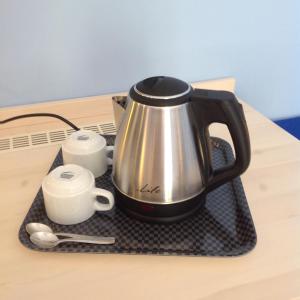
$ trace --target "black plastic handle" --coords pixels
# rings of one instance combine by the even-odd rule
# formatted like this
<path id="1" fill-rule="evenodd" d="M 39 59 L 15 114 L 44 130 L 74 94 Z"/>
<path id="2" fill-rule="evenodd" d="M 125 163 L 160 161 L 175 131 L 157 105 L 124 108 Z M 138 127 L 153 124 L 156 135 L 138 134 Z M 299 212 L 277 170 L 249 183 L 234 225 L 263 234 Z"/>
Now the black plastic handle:
<path id="1" fill-rule="evenodd" d="M 230 92 L 209 90 L 195 89 L 191 101 L 191 112 L 194 117 L 195 122 L 199 136 L 199 145 L 203 159 L 204 183 L 206 186 L 206 191 L 209 191 L 231 180 L 244 172 L 249 166 L 251 154 L 250 145 L 250 140 L 242 105 L 237 100 L 234 94 Z M 226 124 L 231 135 L 235 150 L 235 154 L 236 158 L 234 163 L 214 171 L 211 164 L 211 155 L 209 134 L 208 129 L 209 125 L 216 122 Z"/>

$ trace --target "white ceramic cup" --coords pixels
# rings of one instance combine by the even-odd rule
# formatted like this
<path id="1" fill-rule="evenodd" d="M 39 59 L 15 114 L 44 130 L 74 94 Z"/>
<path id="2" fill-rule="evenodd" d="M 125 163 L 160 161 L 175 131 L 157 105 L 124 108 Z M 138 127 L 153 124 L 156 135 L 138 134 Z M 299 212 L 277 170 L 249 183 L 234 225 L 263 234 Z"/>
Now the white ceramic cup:
<path id="1" fill-rule="evenodd" d="M 80 130 L 71 134 L 66 141 L 62 144 L 62 151 L 64 164 L 76 164 L 88 169 L 93 173 L 96 178 L 104 174 L 107 170 L 108 165 L 112 165 L 112 159 L 107 156 L 108 152 L 113 151 L 114 146 L 107 146 L 106 139 L 100 135 L 92 131 L 88 130 Z"/>
<path id="2" fill-rule="evenodd" d="M 80 223 L 88 219 L 97 211 L 109 211 L 114 205 L 114 197 L 112 193 L 104 189 L 96 188 L 94 176 L 89 170 L 77 165 L 69 164 L 68 165 L 60 166 L 50 172 L 43 180 L 42 187 L 46 212 L 49 219 L 58 224 L 68 225 Z M 102 196 L 108 199 L 108 204 L 101 203 L 97 201 L 97 196 Z"/>

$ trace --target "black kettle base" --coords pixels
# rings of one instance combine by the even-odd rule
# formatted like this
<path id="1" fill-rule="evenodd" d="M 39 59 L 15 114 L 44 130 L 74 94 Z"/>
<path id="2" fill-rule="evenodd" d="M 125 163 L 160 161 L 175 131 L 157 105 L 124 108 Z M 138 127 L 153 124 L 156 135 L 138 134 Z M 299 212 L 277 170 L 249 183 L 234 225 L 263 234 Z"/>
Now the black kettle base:
<path id="1" fill-rule="evenodd" d="M 172 223 L 181 221 L 197 212 L 198 210 L 205 206 L 206 198 L 204 194 L 202 194 L 188 200 L 173 204 L 154 204 L 142 202 L 133 199 L 125 195 L 115 188 L 115 197 L 116 205 L 126 214 L 130 217 L 137 219 L 141 221 L 153 223 Z"/>

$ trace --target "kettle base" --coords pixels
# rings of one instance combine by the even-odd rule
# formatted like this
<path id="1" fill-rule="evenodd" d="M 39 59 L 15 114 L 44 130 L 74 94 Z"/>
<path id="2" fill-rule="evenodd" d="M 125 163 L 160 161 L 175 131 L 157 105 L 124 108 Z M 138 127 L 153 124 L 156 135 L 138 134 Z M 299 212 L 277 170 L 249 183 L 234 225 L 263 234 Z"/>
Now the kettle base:
<path id="1" fill-rule="evenodd" d="M 130 217 L 132 217 L 141 221 L 149 222 L 154 223 L 172 223 L 180 221 L 194 214 L 199 209 L 204 206 L 206 202 L 206 198 L 204 193 L 188 200 L 181 202 L 173 204 L 154 204 L 142 202 L 136 200 L 129 197 L 125 195 L 115 188 L 115 198 L 117 207 L 119 208 Z"/>

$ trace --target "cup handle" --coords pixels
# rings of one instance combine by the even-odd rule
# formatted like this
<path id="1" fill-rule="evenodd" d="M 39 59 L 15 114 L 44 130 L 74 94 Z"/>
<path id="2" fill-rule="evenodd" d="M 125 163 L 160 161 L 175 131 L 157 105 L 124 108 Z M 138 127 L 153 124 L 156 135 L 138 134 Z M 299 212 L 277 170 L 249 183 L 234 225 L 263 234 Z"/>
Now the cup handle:
<path id="1" fill-rule="evenodd" d="M 101 203 L 96 200 L 98 199 L 95 199 L 94 206 L 95 210 L 98 211 L 107 211 L 112 209 L 114 205 L 114 197 L 112 193 L 107 190 L 98 188 L 94 188 L 93 193 L 96 196 L 102 196 L 108 199 L 108 203 L 106 204 Z"/>
<path id="2" fill-rule="evenodd" d="M 107 146 L 106 149 L 106 153 L 111 152 L 114 150 L 114 146 Z M 112 165 L 113 163 L 113 159 L 112 159 L 109 157 L 107 157 L 107 161 L 108 165 Z"/>

